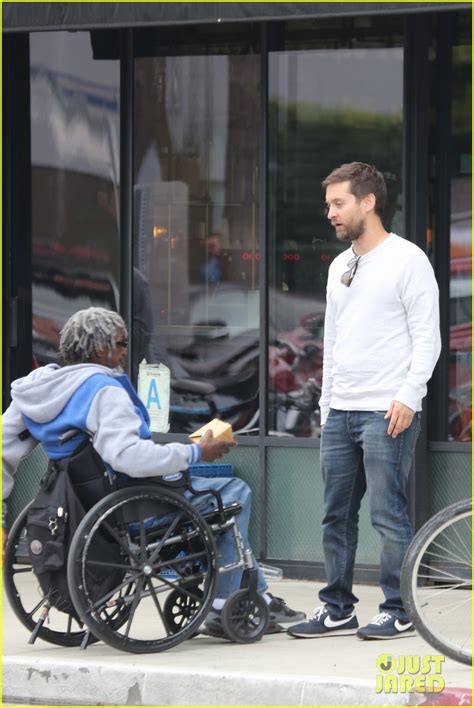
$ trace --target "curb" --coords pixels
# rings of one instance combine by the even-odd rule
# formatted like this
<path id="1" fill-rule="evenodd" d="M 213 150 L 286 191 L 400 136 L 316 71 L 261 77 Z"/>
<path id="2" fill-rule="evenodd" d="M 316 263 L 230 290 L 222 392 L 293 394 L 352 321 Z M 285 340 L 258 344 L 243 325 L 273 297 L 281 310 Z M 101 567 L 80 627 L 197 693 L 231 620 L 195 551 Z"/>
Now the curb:
<path id="1" fill-rule="evenodd" d="M 166 668 L 142 668 L 138 665 L 104 664 L 90 662 L 33 660 L 26 661 L 15 657 L 3 657 L 3 684 L 4 702 L 44 705 L 68 705 L 197 706 L 243 706 L 357 706 L 408 705 L 407 694 L 375 694 L 373 683 L 357 679 L 312 677 L 234 672 L 230 673 L 190 671 L 184 674 L 181 670 Z"/>

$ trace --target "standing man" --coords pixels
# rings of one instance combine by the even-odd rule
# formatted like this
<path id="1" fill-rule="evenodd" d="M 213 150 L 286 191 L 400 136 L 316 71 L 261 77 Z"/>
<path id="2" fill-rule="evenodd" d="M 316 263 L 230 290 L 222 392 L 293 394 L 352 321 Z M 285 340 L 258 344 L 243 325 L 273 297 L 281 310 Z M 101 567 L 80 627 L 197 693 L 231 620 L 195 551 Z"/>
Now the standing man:
<path id="1" fill-rule="evenodd" d="M 381 220 L 386 200 L 386 186 L 382 174 L 374 167 L 364 163 L 355 162 L 338 167 L 321 183 L 326 191 L 327 214 L 338 239 L 351 245 L 330 265 L 327 288 L 322 395 L 320 401 L 322 429 L 321 446 L 321 465 L 325 488 L 324 500 L 323 543 L 327 584 L 318 594 L 323 605 L 317 608 L 313 618 L 290 628 L 288 634 L 306 638 L 355 633 L 362 639 L 390 639 L 405 635 L 414 629 L 403 607 L 400 589 L 401 565 L 412 536 L 408 513 L 407 484 L 420 424 L 420 413 L 427 386 L 440 352 L 438 288 L 432 268 L 425 253 L 414 244 L 386 231 Z M 354 563 L 358 538 L 358 516 L 361 500 L 367 490 L 371 520 L 381 537 L 380 585 L 385 598 L 370 623 L 360 629 L 353 607 L 359 599 L 352 593 Z"/>

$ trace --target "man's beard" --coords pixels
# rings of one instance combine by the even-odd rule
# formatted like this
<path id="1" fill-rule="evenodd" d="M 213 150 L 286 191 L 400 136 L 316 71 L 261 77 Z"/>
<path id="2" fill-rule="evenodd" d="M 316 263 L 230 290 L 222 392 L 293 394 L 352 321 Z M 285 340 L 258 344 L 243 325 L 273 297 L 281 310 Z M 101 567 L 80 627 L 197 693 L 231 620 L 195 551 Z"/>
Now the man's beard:
<path id="1" fill-rule="evenodd" d="M 361 219 L 357 224 L 353 224 L 346 228 L 345 232 L 341 234 L 336 233 L 337 238 L 342 241 L 355 241 L 361 237 L 365 230 L 366 222 L 365 224 L 365 219 Z"/>

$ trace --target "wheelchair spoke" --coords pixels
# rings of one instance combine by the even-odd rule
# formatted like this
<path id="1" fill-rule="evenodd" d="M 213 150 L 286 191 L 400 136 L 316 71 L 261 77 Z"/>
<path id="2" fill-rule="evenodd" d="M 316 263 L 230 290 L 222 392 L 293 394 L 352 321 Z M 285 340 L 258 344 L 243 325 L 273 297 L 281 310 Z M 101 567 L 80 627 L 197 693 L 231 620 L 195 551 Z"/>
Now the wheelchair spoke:
<path id="1" fill-rule="evenodd" d="M 104 519 L 102 523 L 105 530 L 111 535 L 130 558 L 137 562 L 137 554 L 132 550 L 127 542 L 124 538 L 119 535 L 115 528 L 114 528 Z"/>
<path id="2" fill-rule="evenodd" d="M 25 567 L 19 568 L 12 568 L 12 575 L 14 575 L 20 573 L 31 573 L 33 569 L 32 569 L 31 565 L 30 567 L 24 568 Z"/>
<path id="3" fill-rule="evenodd" d="M 183 515 L 180 511 L 168 528 L 163 537 L 149 558 L 148 562 L 151 566 L 155 562 L 166 541 L 172 534 Z"/>
<path id="4" fill-rule="evenodd" d="M 145 584 L 145 577 L 140 577 L 137 585 L 137 589 L 132 602 L 130 612 L 128 619 L 127 624 L 125 631 L 125 637 L 129 638 L 131 626 L 136 610 L 141 599 L 141 594 Z"/>
<path id="5" fill-rule="evenodd" d="M 118 569 L 121 569 L 127 571 L 136 571 L 136 568 L 134 566 L 126 565 L 119 563 L 98 560 L 86 559 L 85 564 L 86 566 L 107 567 Z"/>
<path id="6" fill-rule="evenodd" d="M 115 594 L 121 590 L 128 585 L 134 582 L 139 576 L 138 571 L 133 578 L 128 577 L 117 585 L 116 587 L 109 591 L 103 596 L 98 600 L 90 604 L 87 611 L 89 614 L 98 608 L 103 605 Z"/>
<path id="7" fill-rule="evenodd" d="M 147 582 L 152 598 L 157 609 L 164 627 L 168 636 L 171 634 L 170 630 L 168 629 L 167 624 L 164 618 L 163 612 L 160 604 L 151 578 L 147 578 Z"/>
<path id="8" fill-rule="evenodd" d="M 38 603 L 27 615 L 28 618 L 32 618 L 39 608 L 43 606 L 48 600 L 49 599 L 49 595 L 45 595 Z"/>
<path id="9" fill-rule="evenodd" d="M 183 596 L 182 601 L 186 602 L 186 598 L 189 598 L 195 601 L 201 601 L 202 597 L 202 594 L 200 590 L 198 585 L 195 585 L 195 581 L 193 581 L 192 587 L 196 589 L 197 594 L 193 593 L 193 592 L 186 589 L 185 587 L 178 585 L 175 586 L 174 589 L 176 592 Z"/>
<path id="10" fill-rule="evenodd" d="M 180 586 L 165 578 L 154 574 L 154 577 L 159 580 L 164 584 L 175 590 L 181 594 L 187 597 L 191 598 L 195 600 L 200 598 L 184 588 L 184 587 Z M 196 578 L 193 580 L 197 580 L 200 578 Z"/>
<path id="11" fill-rule="evenodd" d="M 68 634 L 71 633 L 72 629 L 72 623 L 73 619 L 72 615 L 69 615 L 68 618 L 67 629 L 66 631 Z"/>
<path id="12" fill-rule="evenodd" d="M 175 567 L 178 565 L 182 565 L 189 561 L 193 560 L 207 556 L 207 551 L 203 550 L 182 557 L 160 562 L 158 563 L 153 563 L 153 568 L 154 572 L 166 567 L 172 567 L 176 572 L 180 571 Z M 151 564 L 151 558 L 150 561 Z"/>
<path id="13" fill-rule="evenodd" d="M 140 504 L 139 509 L 139 522 L 140 544 L 140 552 L 141 560 L 145 561 L 147 557 L 146 542 L 146 538 L 145 521 L 143 508 Z"/>

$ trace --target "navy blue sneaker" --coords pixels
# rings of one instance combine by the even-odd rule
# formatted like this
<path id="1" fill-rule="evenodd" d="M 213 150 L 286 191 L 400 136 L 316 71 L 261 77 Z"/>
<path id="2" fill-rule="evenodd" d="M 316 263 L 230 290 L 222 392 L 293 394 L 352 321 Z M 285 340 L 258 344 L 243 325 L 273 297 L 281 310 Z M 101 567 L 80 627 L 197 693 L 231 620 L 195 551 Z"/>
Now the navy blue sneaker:
<path id="1" fill-rule="evenodd" d="M 288 635 L 298 638 L 316 638 L 334 635 L 347 635 L 354 634 L 359 626 L 356 616 L 353 614 L 347 617 L 340 619 L 336 619 L 332 618 L 328 610 L 324 605 L 315 609 L 313 617 L 308 621 L 293 625 L 287 631 Z"/>
<path id="2" fill-rule="evenodd" d="M 410 633 L 415 631 L 413 624 L 409 621 L 402 621 L 387 612 L 378 613 L 365 627 L 360 628 L 357 632 L 357 636 L 361 639 L 393 639 L 405 636 Z"/>

